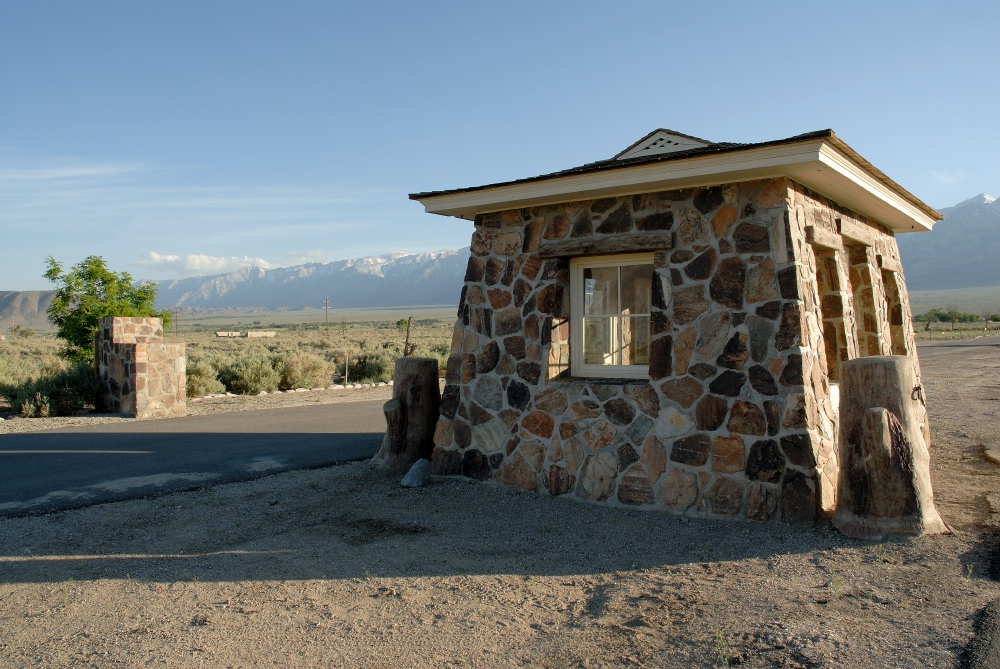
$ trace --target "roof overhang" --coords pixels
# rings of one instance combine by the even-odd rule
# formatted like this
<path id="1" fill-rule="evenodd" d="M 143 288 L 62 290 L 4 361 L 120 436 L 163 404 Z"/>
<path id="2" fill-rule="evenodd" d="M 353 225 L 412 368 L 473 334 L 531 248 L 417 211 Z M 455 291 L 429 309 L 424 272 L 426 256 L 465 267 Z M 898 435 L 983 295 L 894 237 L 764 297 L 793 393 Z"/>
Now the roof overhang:
<path id="1" fill-rule="evenodd" d="M 556 203 L 779 177 L 787 177 L 838 203 L 885 225 L 896 232 L 929 231 L 942 216 L 883 174 L 830 132 L 825 136 L 740 147 L 708 154 L 634 165 L 614 166 L 580 173 L 555 175 L 477 188 L 410 195 L 430 213 L 472 220 L 478 214 Z"/>

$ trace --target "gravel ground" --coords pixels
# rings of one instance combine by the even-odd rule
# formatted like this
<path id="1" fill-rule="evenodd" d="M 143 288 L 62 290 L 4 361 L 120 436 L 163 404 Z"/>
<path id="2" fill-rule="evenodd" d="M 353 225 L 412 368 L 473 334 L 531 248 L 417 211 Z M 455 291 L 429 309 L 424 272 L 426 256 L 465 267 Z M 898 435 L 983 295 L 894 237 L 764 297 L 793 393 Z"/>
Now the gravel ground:
<path id="1" fill-rule="evenodd" d="M 995 433 L 999 396 L 997 348 L 934 355 L 923 365 L 933 431 L 932 472 L 939 509 L 956 534 L 874 542 L 850 541 L 826 525 L 814 527 L 695 520 L 519 493 L 464 479 L 435 478 L 427 488 L 409 490 L 366 463 L 272 476 L 255 481 L 41 516 L 0 521 L 0 662 L 12 667 L 580 667 L 955 667 L 969 647 L 979 613 L 1000 596 L 1000 584 L 989 578 L 995 552 L 998 468 L 983 457 L 984 450 L 1000 447 Z M 389 397 L 388 388 L 204 400 L 190 404 L 191 413 Z M 1 431 L 31 421 L 17 419 L 0 424 Z"/>

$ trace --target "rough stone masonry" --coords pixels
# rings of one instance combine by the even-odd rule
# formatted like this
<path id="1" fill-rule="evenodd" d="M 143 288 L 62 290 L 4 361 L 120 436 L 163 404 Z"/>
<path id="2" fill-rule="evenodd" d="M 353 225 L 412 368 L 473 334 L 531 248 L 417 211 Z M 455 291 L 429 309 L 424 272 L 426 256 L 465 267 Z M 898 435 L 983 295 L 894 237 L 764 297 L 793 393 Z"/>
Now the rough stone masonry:
<path id="1" fill-rule="evenodd" d="M 908 355 L 919 378 L 908 300 L 895 238 L 890 229 L 784 177 L 520 208 L 477 216 L 448 364 L 432 462 L 436 474 L 461 474 L 531 491 L 697 516 L 810 522 L 833 514 L 837 487 L 837 362 L 870 355 Z M 598 250 L 654 252 L 648 379 L 573 378 L 569 374 L 569 258 Z"/>
<path id="2" fill-rule="evenodd" d="M 186 373 L 185 344 L 164 344 L 162 319 L 137 317 L 107 317 L 100 319 L 95 339 L 95 367 L 102 389 L 103 410 L 141 419 L 186 415 Z"/>

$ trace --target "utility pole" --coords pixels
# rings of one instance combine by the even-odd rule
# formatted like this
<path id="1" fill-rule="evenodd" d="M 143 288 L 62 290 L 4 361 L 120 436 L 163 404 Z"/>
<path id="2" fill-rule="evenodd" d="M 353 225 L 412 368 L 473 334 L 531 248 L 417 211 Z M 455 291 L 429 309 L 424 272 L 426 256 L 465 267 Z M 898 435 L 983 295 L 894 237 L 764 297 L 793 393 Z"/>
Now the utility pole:
<path id="1" fill-rule="evenodd" d="M 328 337 L 329 334 L 329 300 L 328 296 L 325 300 L 325 332 Z"/>

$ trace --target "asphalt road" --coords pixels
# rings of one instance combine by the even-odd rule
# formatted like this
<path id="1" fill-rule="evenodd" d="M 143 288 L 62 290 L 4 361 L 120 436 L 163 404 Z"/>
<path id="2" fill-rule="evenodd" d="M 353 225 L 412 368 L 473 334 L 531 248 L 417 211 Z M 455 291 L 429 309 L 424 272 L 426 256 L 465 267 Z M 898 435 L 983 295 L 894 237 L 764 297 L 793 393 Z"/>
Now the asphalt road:
<path id="1" fill-rule="evenodd" d="M 0 517 L 10 517 L 150 496 L 226 482 L 246 480 L 288 470 L 312 468 L 371 457 L 379 448 L 386 427 L 381 400 L 363 402 L 274 409 L 117 424 L 107 424 L 0 436 Z"/>
<path id="2" fill-rule="evenodd" d="M 957 339 L 922 341 L 918 344 L 918 357 L 923 358 L 944 353 L 965 350 L 971 347 L 992 346 L 1000 347 L 1000 335 L 983 336 L 963 339 Z"/>

